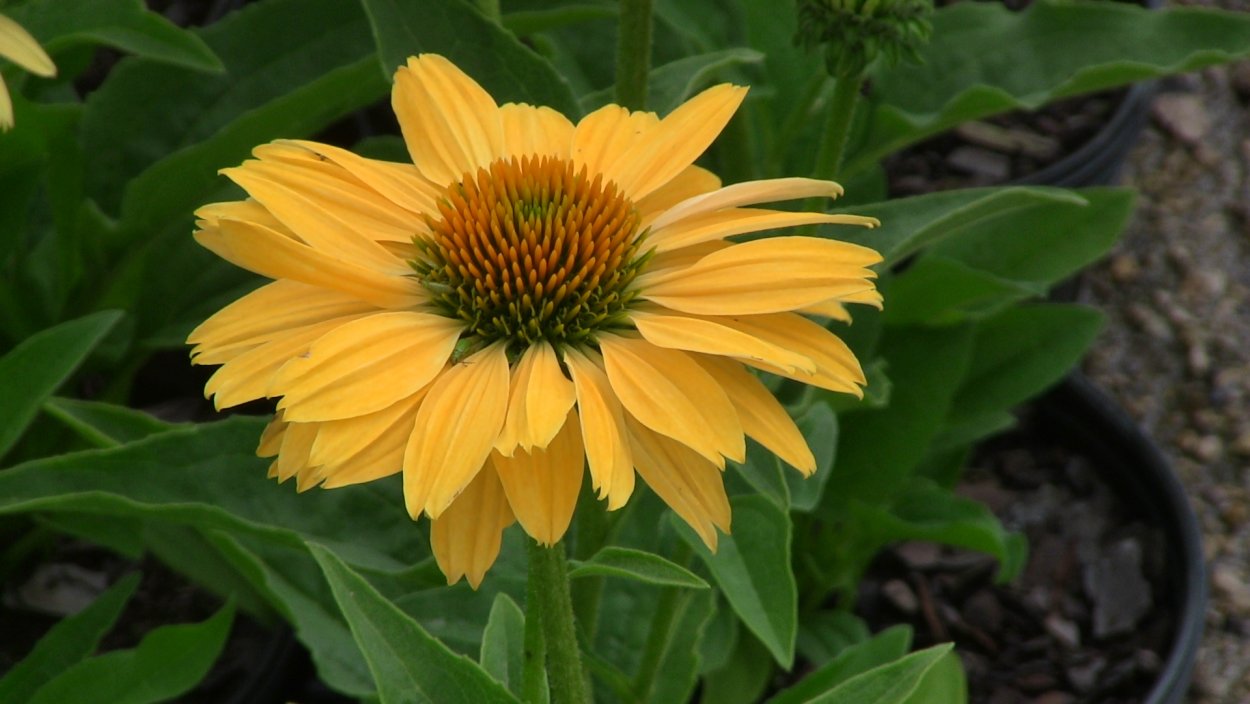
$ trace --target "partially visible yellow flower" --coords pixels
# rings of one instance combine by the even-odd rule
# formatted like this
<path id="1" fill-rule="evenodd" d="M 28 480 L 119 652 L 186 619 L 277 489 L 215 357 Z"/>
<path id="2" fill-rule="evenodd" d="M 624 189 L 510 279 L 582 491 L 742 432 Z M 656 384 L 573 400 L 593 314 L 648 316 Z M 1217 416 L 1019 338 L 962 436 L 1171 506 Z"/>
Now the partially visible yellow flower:
<path id="1" fill-rule="evenodd" d="M 480 86 L 443 57 L 424 54 L 395 74 L 393 105 L 414 164 L 374 161 L 328 145 L 282 140 L 254 150 L 255 159 L 223 172 L 251 197 L 200 208 L 196 240 L 241 267 L 275 280 L 217 313 L 189 335 L 196 364 L 223 364 L 206 386 L 220 408 L 263 397 L 280 397 L 276 416 L 261 438 L 259 455 L 275 457 L 270 476 L 295 479 L 298 489 L 345 486 L 401 472 L 409 515 L 432 518 L 432 551 L 450 583 L 465 575 L 475 588 L 499 552 L 502 530 L 516 520 L 539 542 L 553 545 L 567 532 L 585 471 L 609 511 L 622 507 L 635 487 L 635 472 L 713 548 L 731 522 L 721 474 L 726 460 L 743 461 L 747 434 L 805 474 L 815 471 L 815 459 L 789 415 L 745 365 L 839 392 L 860 394 L 865 380 L 855 356 L 840 339 L 804 315 L 848 320 L 845 303 L 881 304 L 869 267 L 881 260 L 871 249 L 827 239 L 791 236 L 732 243 L 729 236 L 811 224 L 877 225 L 873 218 L 754 208 L 755 203 L 840 195 L 836 183 L 790 177 L 721 187 L 718 177 L 692 163 L 723 129 L 747 90 L 719 84 L 661 118 L 610 104 L 574 124 L 551 108 L 496 103 Z"/>
<path id="2" fill-rule="evenodd" d="M 0 58 L 8 59 L 34 74 L 45 77 L 56 76 L 56 66 L 31 35 L 15 22 L 4 15 L 0 15 Z M 14 122 L 13 108 L 9 94 L 2 77 L 0 77 L 0 130 L 7 130 L 13 126 Z"/>

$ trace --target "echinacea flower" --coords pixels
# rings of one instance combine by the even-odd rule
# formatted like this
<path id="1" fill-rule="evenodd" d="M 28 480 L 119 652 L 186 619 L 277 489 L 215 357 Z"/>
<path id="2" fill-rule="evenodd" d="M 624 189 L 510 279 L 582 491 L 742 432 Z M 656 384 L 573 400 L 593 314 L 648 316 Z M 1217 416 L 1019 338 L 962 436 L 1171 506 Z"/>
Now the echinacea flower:
<path id="1" fill-rule="evenodd" d="M 539 543 L 555 544 L 567 531 L 587 466 L 593 488 L 611 511 L 625 504 L 635 486 L 635 472 L 713 548 L 731 520 L 721 474 L 726 460 L 743 461 L 746 434 L 807 475 L 816 469 L 813 457 L 793 420 L 746 365 L 835 391 L 859 394 L 865 379 L 851 350 L 810 316 L 847 320 L 846 303 L 881 304 L 869 267 L 881 260 L 871 249 L 828 239 L 792 236 L 733 243 L 734 235 L 812 224 L 877 225 L 873 218 L 752 208 L 757 203 L 839 195 L 833 182 L 791 178 L 721 186 L 716 176 L 693 164 L 737 109 L 747 90 L 723 84 L 700 93 L 664 118 L 609 105 L 574 123 L 550 108 L 496 103 L 479 85 L 440 55 L 410 58 L 395 74 L 393 103 L 413 164 L 374 161 L 325 144 L 283 140 L 255 149 L 255 159 L 223 172 L 251 197 L 200 208 L 196 240 L 230 262 L 274 280 L 217 313 L 189 335 L 196 364 L 223 364 L 206 386 L 220 408 L 264 397 L 279 398 L 276 416 L 261 438 L 258 455 L 276 457 L 269 474 L 303 489 L 360 483 L 402 471 L 405 503 L 412 518 L 430 516 L 433 554 L 451 584 L 464 575 L 475 588 L 498 554 L 502 530 L 516 520 Z"/>
<path id="2" fill-rule="evenodd" d="M 31 35 L 15 22 L 4 15 L 0 15 L 0 57 L 10 60 L 30 72 L 43 77 L 53 77 L 56 72 L 56 66 Z M 7 130 L 14 125 L 13 108 L 9 94 L 2 77 L 0 77 L 0 130 Z"/>

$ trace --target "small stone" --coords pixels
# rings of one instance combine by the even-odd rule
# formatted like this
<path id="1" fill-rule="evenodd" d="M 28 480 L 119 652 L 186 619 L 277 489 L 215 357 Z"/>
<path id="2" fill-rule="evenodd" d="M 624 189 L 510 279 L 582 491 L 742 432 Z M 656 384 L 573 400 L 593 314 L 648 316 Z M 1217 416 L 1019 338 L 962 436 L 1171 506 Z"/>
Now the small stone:
<path id="1" fill-rule="evenodd" d="M 1198 438 L 1190 450 L 1194 457 L 1200 461 L 1206 463 L 1210 463 L 1215 461 L 1223 455 L 1224 449 L 1223 441 L 1216 435 L 1205 435 Z"/>
<path id="2" fill-rule="evenodd" d="M 1033 700 L 1033 704 L 1073 704 L 1077 701 L 1074 696 L 1066 692 L 1056 690 L 1043 693 L 1039 695 Z"/>
<path id="3" fill-rule="evenodd" d="M 1230 450 L 1236 454 L 1243 457 L 1250 457 L 1250 426 L 1240 431 L 1231 445 Z"/>
<path id="4" fill-rule="evenodd" d="M 1003 609 L 998 599 L 990 589 L 981 589 L 976 592 L 965 601 L 962 608 L 962 615 L 964 622 L 973 627 L 990 633 L 997 632 L 1002 625 Z"/>
<path id="5" fill-rule="evenodd" d="M 1008 687 L 1002 686 L 995 689 L 990 695 L 986 704 L 1022 704 L 1028 700 L 1022 693 L 1015 689 Z"/>
<path id="6" fill-rule="evenodd" d="M 941 546 L 936 543 L 920 541 L 909 541 L 894 547 L 895 554 L 912 569 L 919 570 L 931 569 L 937 565 L 941 558 Z"/>
<path id="7" fill-rule="evenodd" d="M 1017 688 L 1025 692 L 1037 692 L 1051 689 L 1057 685 L 1057 681 L 1055 676 L 1048 672 L 1033 672 L 1020 675 L 1015 678 L 1013 682 Z"/>
<path id="8" fill-rule="evenodd" d="M 1233 90 L 1240 99 L 1244 101 L 1250 100 L 1250 61 L 1241 61 L 1229 65 L 1229 81 Z"/>
<path id="9" fill-rule="evenodd" d="M 901 612 L 909 615 L 917 613 L 919 608 L 919 602 L 915 593 L 907 583 L 900 579 L 891 579 L 882 584 L 881 588 L 882 592 L 892 605 Z"/>
<path id="10" fill-rule="evenodd" d="M 104 573 L 87 569 L 71 563 L 46 563 L 38 566 L 27 580 L 17 588 L 13 594 L 6 594 L 6 605 L 56 616 L 67 616 L 78 612 L 90 605 L 108 587 L 108 578 Z"/>
<path id="11" fill-rule="evenodd" d="M 1151 674 L 1158 672 L 1162 664 L 1160 656 L 1154 651 L 1143 648 L 1136 651 L 1134 658 L 1137 670 L 1144 673 Z"/>
<path id="12" fill-rule="evenodd" d="M 1156 122 L 1173 136 L 1185 144 L 1192 145 L 1198 144 L 1211 128 L 1211 118 L 1198 95 L 1172 93 L 1159 95 L 1153 104 L 1153 114 Z"/>
<path id="13" fill-rule="evenodd" d="M 1250 586 L 1230 567 L 1224 564 L 1216 564 L 1211 570 L 1211 583 L 1212 589 L 1218 599 L 1230 606 L 1238 613 L 1243 615 L 1250 614 Z"/>
<path id="14" fill-rule="evenodd" d="M 1077 624 L 1055 613 L 1047 615 L 1043 622 L 1044 627 L 1049 634 L 1064 647 L 1068 649 L 1075 649 L 1080 647 L 1080 632 Z"/>
<path id="15" fill-rule="evenodd" d="M 948 165 L 973 176 L 984 182 L 1001 182 L 1007 180 L 1010 175 L 1010 159 L 1005 155 L 982 148 L 973 146 L 960 146 L 951 151 L 946 158 Z"/>
<path id="16" fill-rule="evenodd" d="M 1090 693 L 1098 683 L 1098 677 L 1106 667 L 1106 661 L 1101 657 L 1096 657 L 1081 665 L 1069 666 L 1066 670 L 1068 680 L 1079 693 Z"/>
<path id="17" fill-rule="evenodd" d="M 1061 146 L 1057 139 L 1019 128 L 1005 127 L 982 121 L 974 121 L 959 125 L 954 131 L 959 137 L 970 143 L 998 152 L 1011 154 L 1016 153 L 1040 160 L 1051 160 L 1057 155 Z"/>
<path id="18" fill-rule="evenodd" d="M 1173 337 L 1173 332 L 1166 319 L 1161 316 L 1150 308 L 1140 303 L 1133 303 L 1128 306 L 1126 314 L 1129 320 L 1138 328 L 1152 337 L 1162 341 L 1170 341 Z"/>
<path id="19" fill-rule="evenodd" d="M 1153 593 L 1150 585 L 1144 577 L 1142 567 L 1142 546 L 1136 538 L 1130 537 L 1114 543 L 1094 563 L 1087 566 L 1084 572 L 1084 585 L 1087 594 L 1094 603 L 1093 622 L 1093 636 L 1099 640 L 1131 631 L 1153 604 Z"/>
<path id="20" fill-rule="evenodd" d="M 1125 253 L 1119 254 L 1112 258 L 1109 266 L 1111 275 L 1117 282 L 1124 283 L 1128 283 L 1136 280 L 1139 276 L 1141 271 L 1141 267 L 1138 261 L 1132 254 Z"/>
<path id="21" fill-rule="evenodd" d="M 1196 340 L 1187 346 L 1186 360 L 1188 368 L 1192 374 L 1199 377 L 1205 375 L 1211 368 L 1211 358 L 1207 347 L 1204 340 Z"/>

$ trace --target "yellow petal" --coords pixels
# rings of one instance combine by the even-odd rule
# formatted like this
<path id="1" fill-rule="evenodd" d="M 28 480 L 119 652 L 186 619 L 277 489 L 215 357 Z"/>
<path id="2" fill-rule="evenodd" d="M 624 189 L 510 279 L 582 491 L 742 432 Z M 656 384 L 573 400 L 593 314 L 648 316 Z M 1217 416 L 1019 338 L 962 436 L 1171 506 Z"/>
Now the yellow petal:
<path id="1" fill-rule="evenodd" d="M 214 314 L 190 333 L 186 342 L 196 345 L 191 354 L 196 364 L 217 364 L 225 362 L 248 350 L 260 345 L 289 330 L 348 315 L 359 315 L 378 310 L 372 306 L 337 292 L 292 281 L 283 280 L 267 284 L 246 295 Z"/>
<path id="2" fill-rule="evenodd" d="M 647 275 L 659 276 L 670 270 L 683 270 L 687 269 L 711 253 L 722 251 L 736 244 L 721 240 L 714 240 L 674 250 L 656 254 L 649 259 L 646 266 Z"/>
<path id="3" fill-rule="evenodd" d="M 414 432 L 405 452 L 404 463 L 404 490 L 407 509 L 414 520 L 423 510 L 432 518 L 437 518 L 482 468 L 502 427 L 507 405 L 509 386 L 508 363 L 504 343 L 496 343 L 465 360 L 450 367 L 434 382 L 418 412 Z"/>
<path id="4" fill-rule="evenodd" d="M 13 109 L 10 96 L 2 76 L 0 76 L 0 130 L 6 130 L 12 128 L 15 123 Z"/>
<path id="5" fill-rule="evenodd" d="M 810 476 L 816 469 L 815 459 L 805 439 L 789 414 L 760 380 L 735 361 L 717 357 L 702 356 L 694 358 L 726 391 L 739 414 L 745 433 L 751 437 L 806 476 Z"/>
<path id="6" fill-rule="evenodd" d="M 395 73 L 392 103 L 413 162 L 425 177 L 434 183 L 445 186 L 458 182 L 467 174 L 474 174 L 494 161 L 503 153 L 503 136 L 497 104 L 484 89 L 447 59 L 432 53 L 412 58 Z"/>
<path id="7" fill-rule="evenodd" d="M 291 359 L 306 352 L 311 344 L 320 337 L 349 322 L 358 319 L 360 315 L 348 315 L 317 323 L 276 333 L 270 341 L 237 355 L 216 371 L 206 384 L 205 395 L 213 397 L 215 406 L 218 410 L 268 396 L 271 380 L 278 370 Z"/>
<path id="8" fill-rule="evenodd" d="M 56 75 L 56 66 L 34 38 L 23 28 L 10 18 L 0 14 L 0 56 L 8 59 L 30 72 L 43 77 L 51 77 Z"/>
<path id="9" fill-rule="evenodd" d="M 700 214 L 663 227 L 655 226 L 646 244 L 654 247 L 657 252 L 669 251 L 705 242 L 742 234 L 767 230 L 821 224 L 864 224 L 860 216 L 806 212 L 797 212 L 742 208 L 734 208 Z"/>
<path id="10" fill-rule="evenodd" d="M 837 300 L 831 300 L 805 306 L 795 311 L 798 312 L 828 318 L 841 322 L 850 323 L 852 319 L 850 314 L 843 303 Z"/>
<path id="11" fill-rule="evenodd" d="M 585 167 L 592 181 L 596 174 L 602 174 L 606 180 L 616 182 L 620 174 L 618 165 L 629 161 L 629 155 L 638 149 L 648 139 L 650 132 L 661 122 L 653 112 L 631 112 L 617 105 L 607 105 L 585 116 L 576 126 L 573 134 L 572 155 L 575 171 Z M 636 194 L 625 194 L 632 197 Z"/>
<path id="12" fill-rule="evenodd" d="M 693 197 L 714 191 L 721 187 L 721 179 L 713 173 L 699 166 L 691 165 L 680 172 L 672 179 L 635 203 L 641 218 L 641 228 L 649 228 L 655 219 L 679 203 Z"/>
<path id="13" fill-rule="evenodd" d="M 707 317 L 678 314 L 653 305 L 632 310 L 629 314 L 640 334 L 649 342 L 660 347 L 717 355 L 723 355 L 767 363 L 789 370 L 801 369 L 810 373 L 816 371 L 816 365 L 811 359 L 748 334 L 722 323 L 723 318 L 715 316 Z"/>
<path id="14" fill-rule="evenodd" d="M 509 103 L 500 107 L 500 116 L 503 133 L 503 157 L 522 157 L 536 155 L 546 155 L 567 159 L 571 153 L 574 127 L 564 115 L 548 107 L 535 107 L 530 105 Z"/>
<path id="15" fill-rule="evenodd" d="M 574 402 L 575 394 L 572 382 L 564 376 L 554 349 L 548 342 L 541 341 L 526 349 L 513 372 L 506 420 L 494 447 L 502 455 L 511 456 L 517 446 L 528 452 L 533 448 L 546 447 L 565 423 L 565 419 Z"/>
<path id="16" fill-rule="evenodd" d="M 317 434 L 317 424 L 289 423 L 283 433 L 277 462 L 279 482 L 284 482 L 301 471 L 307 471 L 309 452 Z M 305 490 L 296 484 L 298 490 Z"/>
<path id="17" fill-rule="evenodd" d="M 708 255 L 686 268 L 643 273 L 636 281 L 644 298 L 681 312 L 716 315 L 752 315 L 787 311 L 872 289 L 874 273 L 865 267 L 880 261 L 880 255 L 870 249 L 842 242 L 806 237 L 776 237 L 738 244 Z"/>
<path id="18" fill-rule="evenodd" d="M 316 341 L 305 354 L 290 360 L 272 380 L 271 394 L 284 396 L 278 406 L 290 421 L 325 421 L 360 416 L 380 410 L 413 394 L 434 379 L 449 358 L 464 324 L 438 315 L 404 311 L 392 311 L 369 315 L 340 327 Z"/>
<path id="19" fill-rule="evenodd" d="M 624 155 L 619 164 L 613 166 L 614 180 L 627 196 L 634 199 L 642 198 L 671 180 L 688 167 L 703 153 L 725 126 L 746 95 L 746 88 L 722 83 L 704 91 L 677 108 L 646 134 L 646 139 L 637 148 Z"/>
<path id="20" fill-rule="evenodd" d="M 741 425 L 730 401 L 715 381 L 684 352 L 657 347 L 643 340 L 602 334 L 599 341 L 610 385 L 625 409 L 646 426 L 685 444 L 720 467 L 724 468 L 724 456 L 741 463 L 745 455 L 745 444 Z"/>
<path id="21" fill-rule="evenodd" d="M 424 388 L 380 410 L 364 415 L 321 423 L 317 438 L 310 451 L 310 460 L 317 465 L 345 465 L 353 457 L 375 443 L 392 428 L 405 423 L 410 434 L 417 409 L 426 392 Z M 406 443 L 408 433 L 404 433 L 399 449 Z M 396 470 L 400 468 L 397 463 Z"/>
<path id="22" fill-rule="evenodd" d="M 414 165 L 368 159 L 341 148 L 309 141 L 283 140 L 274 144 L 284 144 L 304 149 L 319 160 L 325 160 L 337 165 L 368 186 L 403 208 L 414 213 L 437 213 L 437 199 L 441 196 L 443 188 L 425 179 Z"/>
<path id="23" fill-rule="evenodd" d="M 280 410 L 267 425 L 261 435 L 256 452 L 257 457 L 274 457 L 279 453 L 284 435 L 288 424 L 283 419 Z"/>
<path id="24" fill-rule="evenodd" d="M 602 367 L 602 359 L 590 349 L 584 353 L 572 348 L 565 348 L 564 358 L 572 377 L 576 394 L 578 415 L 593 487 L 599 492 L 599 498 L 607 500 L 609 511 L 622 507 L 631 496 L 635 483 L 633 464 L 623 410 Z"/>
<path id="25" fill-rule="evenodd" d="M 528 534 L 542 545 L 553 545 L 563 537 L 571 522 L 581 485 L 585 462 L 582 441 L 577 419 L 569 412 L 563 427 L 545 449 L 535 449 L 531 452 L 517 450 L 510 458 L 496 452 L 492 454 L 490 460 L 502 484 L 516 518 Z"/>
<path id="26" fill-rule="evenodd" d="M 649 430 L 635 419 L 627 416 L 632 452 L 637 471 L 656 494 L 693 528 L 710 550 L 716 551 L 718 539 L 716 527 L 727 533 L 730 529 L 731 509 L 723 484 L 723 479 L 718 468 L 682 444 Z"/>
<path id="27" fill-rule="evenodd" d="M 288 279 L 337 291 L 384 308 L 412 308 L 423 300 L 424 296 L 416 283 L 407 276 L 383 274 L 360 266 L 339 260 L 270 229 L 254 223 L 222 219 L 215 228 L 200 230 L 194 234 L 199 243 L 231 263 L 271 279 Z"/>
<path id="28" fill-rule="evenodd" d="M 842 195 L 843 189 L 837 182 L 795 177 L 752 181 L 734 184 L 706 194 L 696 195 L 676 205 L 657 219 L 652 225 L 657 229 L 687 218 L 724 209 L 756 204 L 819 197 L 835 198 Z M 863 220 L 875 220 L 870 217 Z"/>
<path id="29" fill-rule="evenodd" d="M 401 471 L 406 447 L 414 430 L 416 412 L 423 394 L 419 393 L 413 397 L 412 406 L 393 419 L 378 436 L 353 454 L 340 458 L 337 462 L 324 465 L 323 470 L 326 477 L 323 487 L 328 489 L 366 482 L 392 475 Z M 315 443 L 312 452 L 318 451 Z"/>
<path id="30" fill-rule="evenodd" d="M 477 589 L 486 573 L 499 554 L 503 532 L 514 520 L 502 487 L 494 472 L 488 469 L 479 473 L 441 517 L 433 521 L 431 527 L 431 546 L 436 560 L 450 586 L 465 576 L 472 588 Z"/>
<path id="31" fill-rule="evenodd" d="M 862 397 L 862 386 L 866 381 L 859 363 L 852 352 L 841 339 L 821 326 L 797 314 L 784 313 L 771 315 L 747 316 L 722 319 L 725 324 L 741 331 L 808 357 L 816 364 L 816 373 L 810 373 L 797 369 L 789 371 L 770 364 L 743 360 L 752 366 L 828 390 L 850 393 Z"/>

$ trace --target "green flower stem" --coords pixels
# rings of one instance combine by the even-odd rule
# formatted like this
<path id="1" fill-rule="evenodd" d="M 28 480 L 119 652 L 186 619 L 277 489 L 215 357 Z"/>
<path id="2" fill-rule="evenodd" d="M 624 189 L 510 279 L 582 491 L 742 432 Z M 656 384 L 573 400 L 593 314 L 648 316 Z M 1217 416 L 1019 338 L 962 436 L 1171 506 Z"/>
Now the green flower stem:
<path id="1" fill-rule="evenodd" d="M 527 701 L 539 701 L 530 695 L 538 686 L 533 681 L 540 678 L 529 662 L 530 648 L 539 639 L 530 632 L 530 621 L 541 623 L 541 648 L 545 649 L 546 671 L 551 693 L 551 700 L 557 704 L 587 704 L 591 701 L 581 662 L 573 615 L 564 545 L 559 543 L 547 549 L 530 540 L 526 612 L 526 660 L 523 685 Z"/>
<path id="2" fill-rule="evenodd" d="M 844 78 L 836 80 L 832 99 L 827 118 L 827 124 L 821 141 L 813 174 L 813 178 L 834 180 L 839 176 L 844 151 L 855 110 L 863 83 L 863 76 L 855 78 Z"/>
<path id="3" fill-rule="evenodd" d="M 645 108 L 652 41 L 652 0 L 620 0 L 620 20 L 616 64 L 616 79 L 615 90 L 617 103 L 631 110 L 641 110 Z"/>
<path id="4" fill-rule="evenodd" d="M 674 621 L 683 590 L 676 587 L 666 587 L 661 590 L 634 684 L 634 693 L 639 701 L 648 701 L 664 653 L 671 638 Z M 672 560 L 677 565 L 685 566 L 689 559 L 692 551 L 685 543 L 679 543 Z"/>
<path id="5" fill-rule="evenodd" d="M 544 587 L 531 563 L 527 582 L 525 627 L 524 634 L 522 672 L 522 699 L 528 704 L 540 704 L 548 700 L 548 685 L 545 668 L 546 662 L 546 653 L 542 627 L 542 616 L 539 606 L 541 592 Z M 531 543 L 531 561 L 535 545 Z"/>

